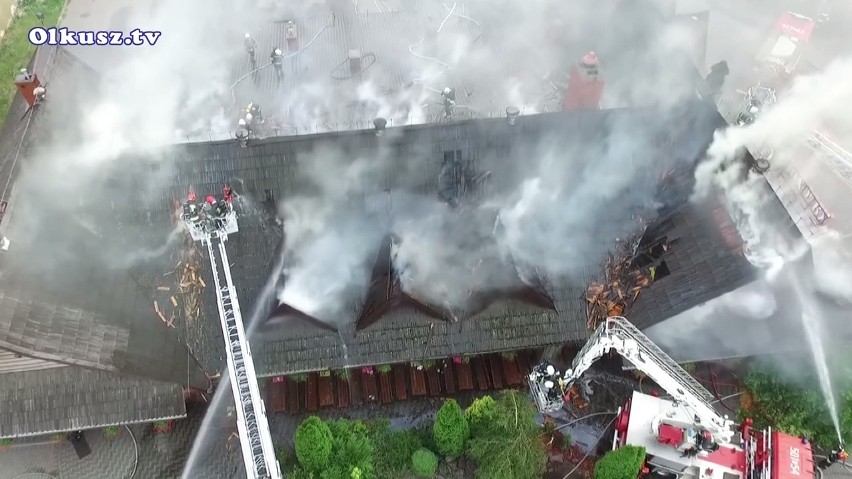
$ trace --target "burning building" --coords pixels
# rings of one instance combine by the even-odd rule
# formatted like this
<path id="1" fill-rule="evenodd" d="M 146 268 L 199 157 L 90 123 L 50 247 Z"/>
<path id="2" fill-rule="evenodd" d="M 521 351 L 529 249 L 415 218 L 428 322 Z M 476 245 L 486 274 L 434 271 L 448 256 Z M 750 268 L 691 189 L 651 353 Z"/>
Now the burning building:
<path id="1" fill-rule="evenodd" d="M 257 376 L 265 379 L 300 373 L 527 349 L 557 348 L 586 340 L 591 309 L 619 309 L 638 324 L 656 322 L 748 283 L 752 268 L 732 243 L 729 223 L 713 221 L 717 204 L 688 204 L 693 169 L 723 120 L 708 104 L 690 101 L 664 112 L 649 108 L 598 110 L 601 92 L 595 86 L 586 109 L 539 114 L 520 105 L 483 113 L 491 98 L 478 99 L 459 77 L 448 75 L 457 112 L 467 105 L 481 114 L 410 125 L 373 121 L 375 115 L 395 116 L 365 99 L 351 102 L 371 84 L 384 86 L 420 105 L 423 89 L 405 90 L 421 83 L 384 62 L 394 56 L 382 22 L 395 24 L 396 32 L 417 33 L 408 14 L 393 12 L 380 15 L 326 18 L 277 25 L 257 34 L 259 52 L 274 44 L 294 51 L 286 60 L 279 89 L 272 69 L 257 79 L 260 99 L 247 93 L 251 78 L 233 87 L 238 104 L 270 104 L 284 91 L 294 92 L 315 81 L 347 83 L 347 96 L 341 99 L 336 88 L 319 110 L 306 109 L 312 135 L 276 136 L 306 130 L 284 126 L 244 147 L 232 140 L 191 143 L 129 153 L 105 167 L 86 173 L 85 194 L 33 183 L 6 208 L 0 233 L 10 241 L 0 256 L 0 366 L 10 413 L 0 413 L 0 437 L 32 435 L 184 416 L 183 391 L 205 390 L 221 366 L 216 300 L 205 275 L 210 266 L 182 237 L 174 213 L 188 192 L 216 195 L 226 183 L 234 188 L 240 232 L 229 239 L 231 269 L 250 330 L 262 331 L 252 339 Z M 329 110 L 348 110 L 349 125 L 316 128 Z M 345 35 L 370 39 L 342 50 L 336 36 L 323 33 L 356 30 Z M 306 219 L 285 214 L 302 202 L 317 206 Z M 474 25 L 462 19 L 452 24 L 456 35 L 469 35 Z M 544 90 L 541 97 L 557 111 L 563 98 Z M 337 235 L 323 243 L 313 218 Z M 559 195 L 530 200 L 543 185 Z M 423 49 L 440 51 L 434 38 L 424 41 Z M 40 201 L 55 196 L 74 198 L 70 203 Z M 76 399 L 80 388 L 91 393 L 84 405 Z M 319 51 L 312 57 L 295 54 L 311 47 Z M 245 76 L 249 57 L 233 79 Z M 589 284 L 602 285 L 592 299 Z M 300 243 L 316 248 L 305 255 Z"/>

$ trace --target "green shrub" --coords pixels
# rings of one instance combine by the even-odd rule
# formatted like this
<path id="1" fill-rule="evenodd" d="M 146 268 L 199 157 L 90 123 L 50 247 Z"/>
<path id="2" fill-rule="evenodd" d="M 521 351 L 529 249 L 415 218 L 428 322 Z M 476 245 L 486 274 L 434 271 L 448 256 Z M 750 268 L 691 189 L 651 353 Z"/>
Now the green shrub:
<path id="1" fill-rule="evenodd" d="M 323 472 L 323 477 L 347 479 L 353 468 L 357 468 L 361 477 L 365 479 L 373 477 L 374 467 L 373 462 L 374 448 L 369 436 L 369 429 L 363 422 L 341 419 L 328 423 L 333 438 L 332 457 L 331 463 L 336 468 L 342 468 L 342 472 L 328 473 Z"/>
<path id="2" fill-rule="evenodd" d="M 391 367 L 390 365 L 386 364 L 382 364 L 377 367 L 378 372 L 382 374 L 386 374 L 390 372 L 392 368 Z"/>
<path id="3" fill-rule="evenodd" d="M 644 447 L 638 446 L 627 445 L 615 450 L 610 451 L 595 463 L 594 474 L 594 479 L 636 479 L 640 472 L 645 461 L 646 451 Z"/>
<path id="4" fill-rule="evenodd" d="M 412 454 L 424 445 L 417 430 L 391 430 L 389 421 L 383 420 L 370 424 L 370 439 L 375 447 L 374 460 L 375 476 L 381 478 L 388 477 L 400 477 L 408 470 Z"/>
<path id="5" fill-rule="evenodd" d="M 332 433 L 328 425 L 319 418 L 315 416 L 311 416 L 304 420 L 297 429 L 295 435 L 295 448 L 297 459 L 306 471 L 315 472 L 320 472 L 327 468 L 331 457 L 333 441 Z"/>
<path id="6" fill-rule="evenodd" d="M 350 479 L 362 479 L 362 473 L 359 467 L 353 467 L 350 473 Z"/>
<path id="7" fill-rule="evenodd" d="M 0 447 L 5 447 L 9 446 L 14 443 L 14 439 L 12 438 L 4 438 L 0 439 Z"/>
<path id="8" fill-rule="evenodd" d="M 306 382 L 308 378 L 308 374 L 306 373 L 298 373 L 291 376 L 291 379 L 297 383 L 302 383 Z"/>
<path id="9" fill-rule="evenodd" d="M 433 452 L 425 448 L 421 448 L 414 452 L 411 457 L 411 468 L 413 473 L 419 477 L 426 478 L 433 478 L 436 472 L 438 465 L 438 458 Z"/>
<path id="10" fill-rule="evenodd" d="M 685 370 L 687 373 L 692 374 L 694 373 L 696 367 L 696 363 L 694 362 L 690 362 L 688 363 L 684 363 L 680 364 L 681 368 Z"/>
<path id="11" fill-rule="evenodd" d="M 563 449 L 567 449 L 571 447 L 573 443 L 573 439 L 570 433 L 566 432 L 563 429 L 562 434 L 563 434 L 562 441 L 562 447 Z"/>
<path id="12" fill-rule="evenodd" d="M 110 426 L 103 429 L 105 437 L 109 439 L 113 439 L 119 436 L 120 432 L 120 426 Z"/>
<path id="13" fill-rule="evenodd" d="M 345 369 L 341 370 L 336 370 L 334 371 L 334 375 L 338 378 L 345 381 L 349 381 L 349 371 Z"/>
<path id="14" fill-rule="evenodd" d="M 475 399 L 465 412 L 465 417 L 468 422 L 470 430 L 470 437 L 476 437 L 481 436 L 494 427 L 494 423 L 497 412 L 497 402 L 490 396 L 483 396 L 483 397 Z"/>
<path id="15" fill-rule="evenodd" d="M 439 452 L 443 455 L 453 457 L 459 456 L 464 452 L 465 444 L 470 434 L 469 426 L 459 405 L 454 399 L 447 399 L 437 413 L 436 421 L 433 426 L 433 432 L 434 440 Z"/>

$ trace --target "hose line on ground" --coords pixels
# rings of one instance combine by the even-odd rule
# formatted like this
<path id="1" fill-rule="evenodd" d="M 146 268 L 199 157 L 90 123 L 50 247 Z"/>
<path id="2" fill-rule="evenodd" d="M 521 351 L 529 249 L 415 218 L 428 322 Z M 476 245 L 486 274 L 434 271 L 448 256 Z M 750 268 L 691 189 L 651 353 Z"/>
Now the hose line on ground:
<path id="1" fill-rule="evenodd" d="M 591 454 L 596 448 L 601 439 L 606 435 L 607 430 L 612 423 L 614 423 L 618 416 L 616 416 L 609 422 L 590 449 L 572 470 L 565 474 L 562 479 L 568 479 L 582 464 Z"/>

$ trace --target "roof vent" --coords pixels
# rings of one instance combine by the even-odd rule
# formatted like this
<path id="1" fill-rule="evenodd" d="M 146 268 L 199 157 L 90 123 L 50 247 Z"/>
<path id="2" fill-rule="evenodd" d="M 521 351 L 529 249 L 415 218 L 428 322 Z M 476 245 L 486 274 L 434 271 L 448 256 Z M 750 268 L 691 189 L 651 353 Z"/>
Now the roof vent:
<path id="1" fill-rule="evenodd" d="M 351 49 L 348 53 L 350 72 L 353 75 L 360 73 L 362 68 L 362 55 L 361 50 L 357 49 Z"/>
<path id="2" fill-rule="evenodd" d="M 754 165 L 754 169 L 759 173 L 763 173 L 767 172 L 770 168 L 770 162 L 766 159 L 760 158 L 755 160 Z"/>
<path id="3" fill-rule="evenodd" d="M 387 120 L 383 118 L 380 117 L 375 119 L 374 118 L 373 122 L 375 129 L 376 136 L 381 136 L 384 132 L 386 128 L 387 122 Z"/>
<path id="4" fill-rule="evenodd" d="M 510 106 L 506 108 L 506 113 L 507 119 L 510 125 L 515 125 L 516 121 L 520 114 L 520 110 L 514 106 Z"/>

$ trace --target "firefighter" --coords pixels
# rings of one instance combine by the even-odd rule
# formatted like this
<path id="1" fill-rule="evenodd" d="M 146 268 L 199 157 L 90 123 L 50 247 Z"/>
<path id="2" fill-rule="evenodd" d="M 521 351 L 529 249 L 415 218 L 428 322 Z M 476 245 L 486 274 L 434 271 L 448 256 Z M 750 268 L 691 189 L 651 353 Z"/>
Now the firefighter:
<path id="1" fill-rule="evenodd" d="M 239 142 L 241 147 L 246 147 L 249 137 L 249 132 L 247 124 L 244 119 L 240 119 L 239 122 L 238 127 L 235 133 L 236 137 Z"/>
<path id="2" fill-rule="evenodd" d="M 723 60 L 711 66 L 710 71 L 706 77 L 705 80 L 709 89 L 709 96 L 716 102 L 720 96 L 725 79 L 730 72 L 727 62 Z"/>
<path id="3" fill-rule="evenodd" d="M 456 105 L 456 93 L 452 88 L 446 87 L 441 93 L 443 101 L 444 111 L 445 117 L 449 117 L 452 116 L 454 106 Z"/>
<path id="4" fill-rule="evenodd" d="M 35 105 L 37 105 L 45 101 L 46 97 L 46 89 L 42 86 L 38 86 L 40 87 L 36 87 L 33 91 L 33 93 L 35 100 Z"/>
<path id="5" fill-rule="evenodd" d="M 842 446 L 838 446 L 838 448 L 831 451 L 829 455 L 818 463 L 818 468 L 823 470 L 828 468 L 832 465 L 837 462 L 844 462 L 848 459 L 848 455 L 845 451 Z"/>
<path id="6" fill-rule="evenodd" d="M 247 54 L 248 53 L 252 67 L 252 69 L 256 69 L 256 50 L 257 44 L 255 40 L 251 37 L 249 33 L 246 33 L 244 43 Z"/>
<path id="7" fill-rule="evenodd" d="M 223 187 L 223 198 L 227 203 L 231 203 L 233 198 L 233 191 L 229 184 L 225 184 Z"/>
<path id="8" fill-rule="evenodd" d="M 198 206 L 196 203 L 197 198 L 194 192 L 190 192 L 187 196 L 186 202 L 184 204 L 184 218 L 194 223 L 199 220 L 199 211 Z"/>
<path id="9" fill-rule="evenodd" d="M 252 115 L 253 120 L 257 123 L 263 123 L 263 118 L 261 109 L 258 104 L 249 103 L 246 109 L 247 114 Z"/>
<path id="10" fill-rule="evenodd" d="M 284 56 L 282 50 L 276 47 L 273 50 L 270 56 L 271 58 L 271 62 L 275 69 L 277 78 L 279 81 L 283 79 L 284 74 L 283 69 L 283 64 Z"/>

